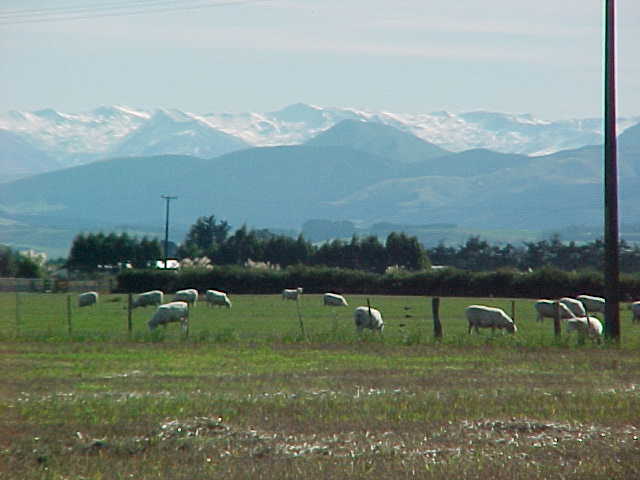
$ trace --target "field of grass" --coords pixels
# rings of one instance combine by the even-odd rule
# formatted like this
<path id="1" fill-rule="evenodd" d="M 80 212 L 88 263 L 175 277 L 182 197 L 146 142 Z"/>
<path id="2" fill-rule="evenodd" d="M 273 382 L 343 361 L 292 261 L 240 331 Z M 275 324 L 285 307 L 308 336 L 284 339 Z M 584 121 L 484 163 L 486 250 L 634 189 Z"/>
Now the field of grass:
<path id="1" fill-rule="evenodd" d="M 323 308 L 319 295 L 305 295 L 299 306 L 306 336 L 302 339 L 297 305 L 274 296 L 234 296 L 232 310 L 196 306 L 192 311 L 189 338 L 183 338 L 177 324 L 150 336 L 145 325 L 153 310 L 135 310 L 131 337 L 127 331 L 126 297 L 119 295 L 104 296 L 96 307 L 72 310 L 72 331 L 68 332 L 66 295 L 1 294 L 0 355 L 4 379 L 0 384 L 0 478 L 40 479 L 209 478 L 608 478 L 640 478 L 640 326 L 633 326 L 624 311 L 622 346 L 579 344 L 574 337 L 554 340 L 551 322 L 536 324 L 530 300 L 515 300 L 518 335 L 467 334 L 462 309 L 471 302 L 495 305 L 511 312 L 511 299 L 442 299 L 443 342 L 433 341 L 429 298 L 372 296 L 371 303 L 382 311 L 386 324 L 383 337 L 370 332 L 357 336 L 351 318 L 352 307 L 366 303 L 366 297 L 349 296 L 349 309 Z"/>

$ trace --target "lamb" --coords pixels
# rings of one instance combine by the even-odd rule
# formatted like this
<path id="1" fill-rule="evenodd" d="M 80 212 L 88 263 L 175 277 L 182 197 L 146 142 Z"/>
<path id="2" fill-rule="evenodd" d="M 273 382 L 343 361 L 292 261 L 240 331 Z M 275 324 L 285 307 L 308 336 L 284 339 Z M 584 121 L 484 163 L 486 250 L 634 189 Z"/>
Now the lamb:
<path id="1" fill-rule="evenodd" d="M 295 289 L 284 289 L 282 292 L 282 300 L 297 300 L 299 297 L 303 292 L 303 288 L 299 287 Z"/>
<path id="2" fill-rule="evenodd" d="M 582 317 L 586 316 L 586 311 L 583 304 L 578 300 L 568 297 L 562 297 L 559 301 L 563 304 L 577 317 Z"/>
<path id="3" fill-rule="evenodd" d="M 640 322 L 640 301 L 637 301 L 630 304 L 629 307 L 632 313 L 632 321 L 633 323 L 638 322 Z"/>
<path id="4" fill-rule="evenodd" d="M 547 317 L 554 319 L 556 314 L 556 302 L 552 300 L 542 299 L 537 301 L 534 305 L 534 307 L 537 313 L 536 321 L 541 322 Z M 573 313 L 564 303 L 558 302 L 560 310 L 560 319 L 566 319 L 576 317 Z"/>
<path id="5" fill-rule="evenodd" d="M 330 293 L 325 293 L 323 297 L 323 304 L 326 306 L 348 306 L 346 299 L 341 295 Z"/>
<path id="6" fill-rule="evenodd" d="M 195 289 L 186 289 L 184 290 L 180 290 L 176 292 L 174 296 L 173 301 L 183 301 L 188 303 L 189 305 L 194 306 L 196 305 L 198 297 L 198 291 Z"/>
<path id="7" fill-rule="evenodd" d="M 572 318 L 567 321 L 567 332 L 577 331 L 581 335 L 587 335 L 593 338 L 597 338 L 599 341 L 603 331 L 603 326 L 598 318 L 591 316 L 583 316 L 585 317 Z"/>
<path id="8" fill-rule="evenodd" d="M 188 329 L 189 306 L 187 302 L 180 301 L 176 301 L 158 306 L 155 313 L 148 322 L 149 329 L 153 331 L 160 325 L 166 326 L 169 323 L 180 322 L 183 330 L 185 333 Z"/>
<path id="9" fill-rule="evenodd" d="M 581 301 L 585 308 L 589 312 L 597 312 L 604 313 L 605 309 L 605 299 L 601 297 L 592 296 L 588 295 L 580 295 L 576 298 Z"/>
<path id="10" fill-rule="evenodd" d="M 469 334 L 474 327 L 477 333 L 479 333 L 479 328 L 491 328 L 494 332 L 496 328 L 500 329 L 504 329 L 511 333 L 517 333 L 517 327 L 511 318 L 500 308 L 489 307 L 480 305 L 471 305 L 466 308 L 465 312 L 469 325 Z"/>
<path id="11" fill-rule="evenodd" d="M 132 302 L 131 308 L 134 309 L 138 307 L 145 307 L 151 305 L 160 305 L 163 303 L 163 299 L 164 295 L 162 291 L 158 290 L 152 290 L 140 294 L 136 296 Z"/>
<path id="12" fill-rule="evenodd" d="M 92 291 L 82 293 L 78 297 L 78 306 L 83 307 L 92 305 L 97 304 L 99 295 L 96 291 Z"/>
<path id="13" fill-rule="evenodd" d="M 220 306 L 225 306 L 229 309 L 231 308 L 232 304 L 225 292 L 214 290 L 206 290 L 205 294 L 205 298 L 209 306 L 217 305 Z"/>
<path id="14" fill-rule="evenodd" d="M 366 306 L 358 306 L 354 312 L 354 320 L 358 333 L 361 333 L 364 328 L 367 328 L 372 330 L 376 330 L 382 333 L 384 327 L 384 323 L 381 314 L 377 309 Z"/>

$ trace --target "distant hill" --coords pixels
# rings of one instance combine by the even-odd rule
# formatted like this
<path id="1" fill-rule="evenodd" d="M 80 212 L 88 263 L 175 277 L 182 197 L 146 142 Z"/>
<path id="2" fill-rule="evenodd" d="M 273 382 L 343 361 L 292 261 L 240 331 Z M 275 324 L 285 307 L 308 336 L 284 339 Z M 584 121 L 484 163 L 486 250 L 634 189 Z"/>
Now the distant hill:
<path id="1" fill-rule="evenodd" d="M 419 138 L 414 135 L 380 123 L 366 122 L 355 120 L 344 120 L 305 143 L 309 146 L 341 146 L 348 147 L 385 157 L 400 163 L 415 163 L 446 155 L 448 151 Z"/>
<path id="2" fill-rule="evenodd" d="M 2 171 L 2 175 L 0 175 L 0 182 L 6 182 L 23 176 L 55 169 L 61 166 L 45 152 L 35 146 L 27 139 L 22 135 L 5 130 L 0 129 L 0 171 Z"/>
<path id="3" fill-rule="evenodd" d="M 210 159 L 173 155 L 113 159 L 41 174 L 0 185 L 0 242 L 29 246 L 33 237 L 49 228 L 58 234 L 63 225 L 69 242 L 78 229 L 110 229 L 115 225 L 125 226 L 130 231 L 162 231 L 165 207 L 159 195 L 170 194 L 179 196 L 171 205 L 171 224 L 174 232 L 184 232 L 199 216 L 213 214 L 237 227 L 246 222 L 249 226 L 297 229 L 308 219 L 348 220 L 360 229 L 367 225 L 388 222 L 405 225 L 454 224 L 462 229 L 539 231 L 576 225 L 601 225 L 603 220 L 602 187 L 603 152 L 601 146 L 586 147 L 534 157 L 475 150 L 410 163 L 401 158 L 388 158 L 350 147 L 303 145 L 244 149 Z M 630 128 L 620 138 L 620 210 L 622 222 L 635 223 L 640 216 L 640 177 L 637 172 L 637 157 L 626 152 L 634 151 L 640 129 Z"/>

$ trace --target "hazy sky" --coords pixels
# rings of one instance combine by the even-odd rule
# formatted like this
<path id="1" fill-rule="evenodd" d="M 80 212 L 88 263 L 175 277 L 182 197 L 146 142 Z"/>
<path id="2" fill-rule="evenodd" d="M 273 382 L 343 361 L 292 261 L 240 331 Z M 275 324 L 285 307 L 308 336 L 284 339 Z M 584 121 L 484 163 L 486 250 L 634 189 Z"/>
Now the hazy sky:
<path id="1" fill-rule="evenodd" d="M 598 116 L 602 113 L 602 50 L 603 0 L 193 0 L 3 0 L 0 9 L 0 111 L 51 108 L 74 113 L 102 105 L 117 104 L 139 107 L 170 107 L 199 113 L 276 110 L 294 102 L 405 112 L 485 110 L 532 114 L 545 119 Z M 618 0 L 618 115 L 640 115 L 640 1 Z"/>

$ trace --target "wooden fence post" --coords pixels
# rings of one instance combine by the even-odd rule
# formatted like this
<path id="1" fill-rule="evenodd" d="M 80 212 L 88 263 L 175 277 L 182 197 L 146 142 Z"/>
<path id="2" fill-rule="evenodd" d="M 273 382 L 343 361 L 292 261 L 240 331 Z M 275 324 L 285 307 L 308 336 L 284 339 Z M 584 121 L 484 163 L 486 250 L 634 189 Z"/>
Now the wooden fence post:
<path id="1" fill-rule="evenodd" d="M 20 296 L 16 285 L 15 300 L 15 319 L 16 337 L 19 333 L 20 325 L 21 321 L 20 300 Z"/>
<path id="2" fill-rule="evenodd" d="M 554 334 L 557 339 L 561 336 L 561 318 L 560 303 L 561 302 L 557 301 L 554 304 Z"/>
<path id="3" fill-rule="evenodd" d="M 303 339 L 306 339 L 306 335 L 304 325 L 301 314 L 299 304 L 299 293 L 296 299 L 296 305 L 300 328 Z"/>
<path id="4" fill-rule="evenodd" d="M 132 333 L 132 294 L 130 291 L 128 294 L 128 313 L 127 317 L 128 323 L 128 331 L 130 337 Z"/>
<path id="5" fill-rule="evenodd" d="M 72 316 L 71 299 L 71 295 L 67 295 L 67 317 L 68 329 L 68 333 L 71 337 L 72 331 Z"/>
<path id="6" fill-rule="evenodd" d="M 432 300 L 432 309 L 434 329 L 434 337 L 437 339 L 442 339 L 443 335 L 442 325 L 440 319 L 439 314 L 440 298 L 435 296 Z"/>

